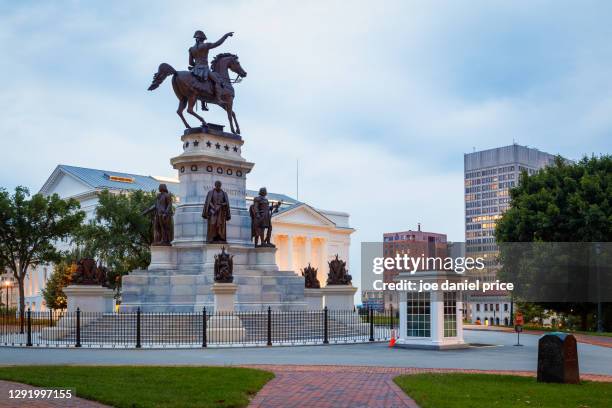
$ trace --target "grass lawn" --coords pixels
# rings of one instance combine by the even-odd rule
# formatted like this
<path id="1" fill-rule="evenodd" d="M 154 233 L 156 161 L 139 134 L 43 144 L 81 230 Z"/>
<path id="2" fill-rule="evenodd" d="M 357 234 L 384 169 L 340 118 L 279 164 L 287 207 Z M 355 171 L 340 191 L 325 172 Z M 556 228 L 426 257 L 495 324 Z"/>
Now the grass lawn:
<path id="1" fill-rule="evenodd" d="M 579 385 L 538 383 L 535 378 L 504 375 L 472 374 L 458 374 L 428 374 L 408 375 L 396 377 L 394 381 L 412 398 L 423 408 L 513 408 L 517 407 L 546 408 L 610 408 L 612 399 L 612 383 L 606 383 L 584 382 Z"/>
<path id="2" fill-rule="evenodd" d="M 44 387 L 67 388 L 75 390 L 77 396 L 117 407 L 243 407 L 248 405 L 249 398 L 256 394 L 274 375 L 269 372 L 253 369 L 225 367 L 146 367 L 132 366 L 94 367 L 64 366 L 31 366 L 29 367 L 0 367 L 0 379 L 14 381 Z"/>

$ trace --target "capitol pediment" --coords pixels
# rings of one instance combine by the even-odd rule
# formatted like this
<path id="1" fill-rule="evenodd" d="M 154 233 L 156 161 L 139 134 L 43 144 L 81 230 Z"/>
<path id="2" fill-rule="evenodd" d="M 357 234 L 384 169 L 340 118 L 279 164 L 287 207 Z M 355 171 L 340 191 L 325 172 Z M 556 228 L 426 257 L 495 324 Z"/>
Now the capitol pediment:
<path id="1" fill-rule="evenodd" d="M 57 194 L 61 197 L 71 197 L 92 190 L 92 186 L 87 184 L 70 174 L 69 174 L 58 167 L 40 190 L 40 193 L 47 195 Z"/>
<path id="2" fill-rule="evenodd" d="M 300 203 L 281 211 L 273 216 L 275 222 L 282 222 L 312 226 L 325 227 L 335 227 L 336 224 L 315 209 L 304 203 Z"/>

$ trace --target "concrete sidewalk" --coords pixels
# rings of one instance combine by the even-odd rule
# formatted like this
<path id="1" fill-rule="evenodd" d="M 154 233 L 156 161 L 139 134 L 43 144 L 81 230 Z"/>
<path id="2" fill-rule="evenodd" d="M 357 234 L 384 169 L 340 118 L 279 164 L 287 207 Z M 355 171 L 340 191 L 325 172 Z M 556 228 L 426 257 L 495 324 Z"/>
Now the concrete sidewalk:
<path id="1" fill-rule="evenodd" d="M 582 343 L 612 348 L 612 337 L 591 335 L 576 333 L 569 333 L 575 336 L 577 342 Z M 511 333 L 515 333 L 514 328 L 502 326 L 489 326 L 468 324 L 470 325 L 464 325 L 464 330 L 485 331 L 493 331 Z M 540 330 L 526 330 L 521 334 L 541 335 L 552 332 Z"/>
<path id="2" fill-rule="evenodd" d="M 490 344 L 494 346 L 447 351 L 392 349 L 388 348 L 386 343 L 343 345 L 247 348 L 187 349 L 87 349 L 21 348 L 0 347 L 0 364 L 5 365 L 195 365 L 240 365 L 263 364 L 286 365 L 324 365 L 400 367 L 535 371 L 537 367 L 537 343 L 539 336 L 521 335 L 522 347 L 514 347 L 517 335 L 499 332 L 466 331 L 465 335 L 468 342 Z M 579 343 L 580 373 L 612 375 L 612 349 Z"/>

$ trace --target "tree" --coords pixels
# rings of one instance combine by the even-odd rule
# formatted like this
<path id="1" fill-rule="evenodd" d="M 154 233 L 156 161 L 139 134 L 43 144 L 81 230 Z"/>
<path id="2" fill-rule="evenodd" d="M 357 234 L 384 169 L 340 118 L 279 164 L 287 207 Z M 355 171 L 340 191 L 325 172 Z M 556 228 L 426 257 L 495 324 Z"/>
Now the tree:
<path id="1" fill-rule="evenodd" d="M 58 241 L 68 239 L 80 227 L 85 215 L 80 209 L 79 203 L 75 199 L 63 200 L 56 194 L 47 197 L 40 194 L 31 196 L 28 189 L 22 186 L 16 188 L 14 194 L 10 195 L 6 190 L 0 188 L 0 257 L 1 261 L 13 274 L 18 283 L 21 327 L 22 332 L 25 310 L 24 287 L 24 281 L 29 268 L 42 264 L 60 260 L 61 252 L 55 245 Z"/>
<path id="2" fill-rule="evenodd" d="M 500 258 L 512 261 L 512 254 L 504 254 L 504 243 L 520 242 L 591 243 L 604 243 L 612 241 L 612 156 L 605 155 L 600 157 L 585 157 L 577 163 L 573 164 L 557 157 L 553 165 L 545 168 L 530 176 L 525 171 L 521 174 L 518 186 L 510 191 L 511 202 L 510 207 L 497 223 L 495 235 L 500 247 Z M 572 303 L 550 302 L 541 306 L 565 313 L 578 313 L 581 317 L 583 330 L 587 328 L 588 317 L 595 307 L 593 303 L 581 302 Z M 570 247 L 564 246 L 579 253 L 583 250 L 577 245 Z M 560 252 L 551 250 L 555 255 L 562 256 Z M 499 275 L 504 278 L 504 267 Z M 588 249 L 590 244 L 581 246 Z M 576 285 L 583 283 L 574 281 Z"/>
<path id="3" fill-rule="evenodd" d="M 79 232 L 77 241 L 84 251 L 94 255 L 102 265 L 108 268 L 109 282 L 113 287 L 120 277 L 135 269 L 144 269 L 150 264 L 150 246 L 152 242 L 152 226 L 150 218 L 142 213 L 155 202 L 155 192 L 132 191 L 134 192 L 116 194 L 105 190 L 99 193 L 99 200 L 94 219 L 90 223 L 83 226 Z"/>
<path id="4" fill-rule="evenodd" d="M 65 309 L 67 306 L 67 298 L 63 291 L 64 288 L 70 284 L 74 272 L 76 268 L 76 264 L 65 260 L 63 260 L 54 265 L 54 270 L 45 287 L 42 291 L 47 307 L 54 310 L 61 309 Z"/>

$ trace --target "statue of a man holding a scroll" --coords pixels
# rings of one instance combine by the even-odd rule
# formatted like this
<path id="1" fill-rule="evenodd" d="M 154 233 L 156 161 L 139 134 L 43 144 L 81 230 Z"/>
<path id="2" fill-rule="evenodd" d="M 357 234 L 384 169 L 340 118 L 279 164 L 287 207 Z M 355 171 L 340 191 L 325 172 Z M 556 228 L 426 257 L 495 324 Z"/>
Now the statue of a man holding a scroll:
<path id="1" fill-rule="evenodd" d="M 227 243 L 226 232 L 226 224 L 231 218 L 229 199 L 227 193 L 221 189 L 221 182 L 216 180 L 214 189 L 210 190 L 207 194 L 203 210 L 202 217 L 207 220 L 207 243 Z"/>

